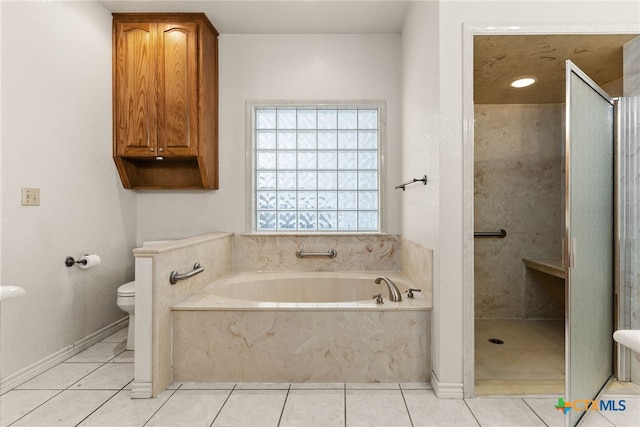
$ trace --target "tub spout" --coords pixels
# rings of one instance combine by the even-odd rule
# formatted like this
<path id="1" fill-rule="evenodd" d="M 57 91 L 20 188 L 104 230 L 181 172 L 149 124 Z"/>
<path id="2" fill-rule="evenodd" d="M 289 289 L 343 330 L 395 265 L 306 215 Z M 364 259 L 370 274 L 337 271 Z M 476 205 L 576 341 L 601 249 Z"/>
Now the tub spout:
<path id="1" fill-rule="evenodd" d="M 385 282 L 389 290 L 389 297 L 390 301 L 394 302 L 398 302 L 402 301 L 402 297 L 399 290 L 392 280 L 385 276 L 380 276 L 375 279 L 375 283 L 380 285 L 381 281 Z"/>

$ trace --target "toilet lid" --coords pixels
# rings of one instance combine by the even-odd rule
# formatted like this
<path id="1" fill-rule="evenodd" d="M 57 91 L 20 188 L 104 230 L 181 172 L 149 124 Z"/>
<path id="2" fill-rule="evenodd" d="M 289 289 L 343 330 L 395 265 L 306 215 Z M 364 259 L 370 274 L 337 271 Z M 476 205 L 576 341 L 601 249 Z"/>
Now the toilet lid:
<path id="1" fill-rule="evenodd" d="M 123 296 L 134 296 L 135 294 L 135 281 L 131 281 L 120 286 L 117 291 L 118 295 Z"/>

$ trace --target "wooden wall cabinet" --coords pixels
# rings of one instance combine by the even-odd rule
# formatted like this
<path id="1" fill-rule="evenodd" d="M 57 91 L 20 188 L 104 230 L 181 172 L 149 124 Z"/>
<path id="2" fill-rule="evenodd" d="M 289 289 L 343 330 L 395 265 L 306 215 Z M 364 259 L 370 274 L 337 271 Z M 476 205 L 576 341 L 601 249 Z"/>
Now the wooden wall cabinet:
<path id="1" fill-rule="evenodd" d="M 217 31 L 203 13 L 160 14 L 156 13 L 113 13 L 113 156 L 124 187 L 136 189 L 218 189 L 218 60 Z"/>

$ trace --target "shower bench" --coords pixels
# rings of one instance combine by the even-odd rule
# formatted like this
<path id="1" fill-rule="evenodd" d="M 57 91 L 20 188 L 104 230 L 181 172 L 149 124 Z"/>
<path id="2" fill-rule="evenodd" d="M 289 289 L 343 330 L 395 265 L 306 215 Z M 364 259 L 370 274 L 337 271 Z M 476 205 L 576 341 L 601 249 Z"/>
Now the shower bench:
<path id="1" fill-rule="evenodd" d="M 523 258 L 523 262 L 525 266 L 531 269 L 543 272 L 559 278 L 565 279 L 565 271 L 563 263 L 561 258 Z"/>
<path id="2" fill-rule="evenodd" d="M 525 318 L 550 319 L 562 319 L 564 315 L 565 303 L 564 299 L 565 287 L 565 270 L 561 258 L 523 258 L 524 267 L 525 293 Z"/>

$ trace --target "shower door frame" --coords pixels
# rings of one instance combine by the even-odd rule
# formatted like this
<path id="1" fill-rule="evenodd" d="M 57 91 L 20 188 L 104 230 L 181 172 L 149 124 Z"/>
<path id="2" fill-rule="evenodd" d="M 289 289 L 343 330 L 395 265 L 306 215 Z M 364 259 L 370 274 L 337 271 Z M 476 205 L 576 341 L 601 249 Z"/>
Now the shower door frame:
<path id="1" fill-rule="evenodd" d="M 616 188 L 617 166 L 616 101 L 572 61 L 566 60 L 565 183 L 565 234 L 564 238 L 565 282 L 565 400 L 571 402 L 579 398 L 595 398 L 611 379 L 614 372 L 614 348 L 612 336 L 614 329 L 614 290 L 618 275 L 616 264 L 619 244 Z M 609 211 L 601 211 L 594 215 L 580 212 L 584 206 L 585 197 L 574 197 L 574 193 L 590 193 L 588 201 L 605 206 L 606 199 L 610 198 Z M 576 348 L 584 353 L 587 345 L 592 346 L 594 342 L 599 344 L 596 358 L 590 360 L 584 356 L 577 358 L 572 353 Z M 569 411 L 565 419 L 565 426 L 577 425 L 586 412 Z M 612 307 L 599 306 L 592 300 L 595 294 L 598 301 L 609 300 Z M 589 136 L 580 131 L 590 122 L 594 125 Z M 599 197 L 592 194 L 598 185 L 604 185 L 600 189 Z M 579 373 L 590 372 L 587 380 Z M 593 151 L 599 151 L 600 156 L 592 156 Z M 589 344 L 585 342 L 584 336 L 590 336 Z M 609 347 L 610 352 L 606 355 L 603 348 Z M 608 273 L 598 278 L 600 272 Z M 584 241 L 591 242 L 585 248 Z M 604 259 L 607 253 L 610 259 Z"/>
<path id="2" fill-rule="evenodd" d="M 547 35 L 580 34 L 638 34 L 638 27 L 628 24 L 562 24 L 552 23 L 530 24 L 506 23 L 502 22 L 497 24 L 485 23 L 479 24 L 467 23 L 463 24 L 463 393 L 465 398 L 475 397 L 475 347 L 474 272 L 474 139 L 474 108 L 473 89 L 474 85 L 473 56 L 474 36 L 491 35 Z M 615 300 L 616 307 L 624 308 L 624 304 L 619 300 Z M 618 312 L 618 318 L 625 314 Z"/>

